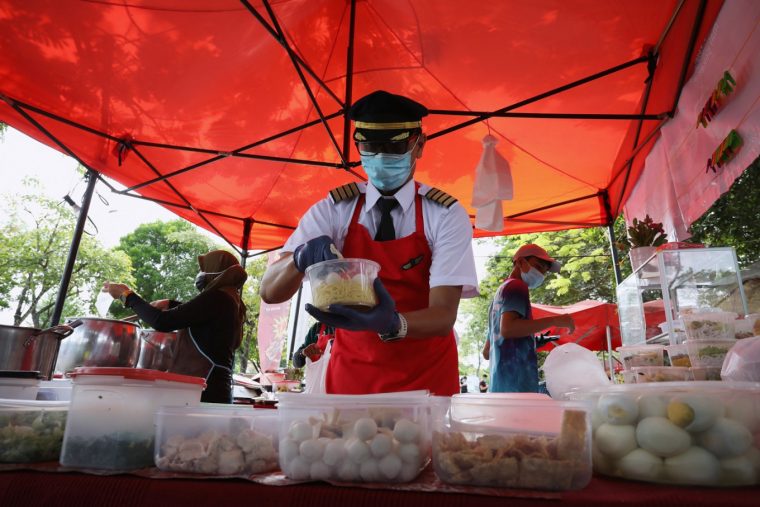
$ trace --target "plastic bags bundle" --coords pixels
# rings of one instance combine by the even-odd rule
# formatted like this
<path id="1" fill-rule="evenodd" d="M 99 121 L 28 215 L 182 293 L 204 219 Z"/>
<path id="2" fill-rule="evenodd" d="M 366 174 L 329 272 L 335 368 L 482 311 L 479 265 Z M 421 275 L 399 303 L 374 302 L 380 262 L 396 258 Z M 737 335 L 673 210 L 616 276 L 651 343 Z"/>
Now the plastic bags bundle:
<path id="1" fill-rule="evenodd" d="M 544 362 L 543 369 L 545 374 L 547 390 L 554 399 L 568 399 L 566 394 L 575 390 L 580 390 L 611 384 L 600 361 L 593 352 L 574 343 L 566 343 L 552 350 Z"/>

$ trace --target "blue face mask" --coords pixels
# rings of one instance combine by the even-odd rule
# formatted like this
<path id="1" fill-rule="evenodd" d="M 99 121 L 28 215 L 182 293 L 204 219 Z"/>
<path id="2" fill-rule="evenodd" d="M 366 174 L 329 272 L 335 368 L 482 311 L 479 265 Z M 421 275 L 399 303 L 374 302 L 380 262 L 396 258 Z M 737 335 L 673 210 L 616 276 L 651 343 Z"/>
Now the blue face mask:
<path id="1" fill-rule="evenodd" d="M 368 154 L 360 154 L 362 165 L 371 183 L 380 191 L 390 191 L 399 188 L 405 183 L 412 171 L 413 165 L 412 153 L 417 142 L 408 152 L 400 155 L 384 153 Z"/>
<path id="2" fill-rule="evenodd" d="M 531 266 L 530 270 L 527 272 L 521 272 L 520 274 L 522 279 L 527 285 L 529 289 L 534 289 L 538 287 L 544 282 L 545 276 L 538 270 L 534 267 Z"/>

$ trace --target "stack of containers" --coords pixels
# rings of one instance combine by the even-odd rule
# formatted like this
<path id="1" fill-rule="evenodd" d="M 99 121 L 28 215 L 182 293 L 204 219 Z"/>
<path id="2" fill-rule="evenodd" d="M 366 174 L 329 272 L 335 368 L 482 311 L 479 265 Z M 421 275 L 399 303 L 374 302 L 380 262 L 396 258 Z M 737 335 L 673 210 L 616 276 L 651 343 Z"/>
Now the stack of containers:
<path id="1" fill-rule="evenodd" d="M 631 383 L 657 381 L 656 376 L 662 372 L 668 372 L 664 365 L 664 347 L 660 345 L 643 344 L 634 346 L 621 346 L 616 349 L 620 355 L 620 359 L 624 368 L 623 375 L 625 383 Z"/>
<path id="2" fill-rule="evenodd" d="M 243 476 L 276 470 L 278 466 L 278 417 L 269 410 L 255 410 L 251 408 L 212 404 L 203 404 L 192 407 L 161 407 L 156 414 L 155 465 L 164 471 L 187 472 L 224 476 Z"/>
<path id="3" fill-rule="evenodd" d="M 71 375 L 73 380 L 73 389 L 68 419 L 64 435 L 60 461 L 63 466 L 90 469 L 129 470 L 152 466 L 153 462 L 155 432 L 154 418 L 158 408 L 165 405 L 178 406 L 197 406 L 206 382 L 201 378 L 143 369 L 86 367 L 75 369 Z"/>
<path id="4" fill-rule="evenodd" d="M 280 393 L 278 409 L 280 433 L 279 452 L 280 469 L 290 478 L 297 480 L 330 480 L 346 482 L 375 482 L 394 483 L 407 482 L 416 478 L 429 460 L 430 446 L 430 399 L 426 391 L 369 395 L 311 395 L 307 397 L 293 393 Z"/>
<path id="5" fill-rule="evenodd" d="M 60 453 L 67 416 L 68 406 L 68 401 L 49 401 L 0 399 L 0 463 L 23 463 L 53 461 L 58 460 Z"/>
<path id="6" fill-rule="evenodd" d="M 0 399 L 16 399 L 35 400 L 39 389 L 41 376 L 39 371 L 2 370 L 0 373 Z"/>
<path id="7" fill-rule="evenodd" d="M 720 380 L 720 371 L 726 355 L 732 346 L 736 343 L 735 332 L 735 323 L 737 315 L 731 312 L 714 311 L 712 312 L 696 312 L 688 314 L 682 316 L 684 322 L 687 338 L 685 342 L 691 365 L 693 377 L 698 380 Z"/>
<path id="8" fill-rule="evenodd" d="M 760 384 L 753 383 L 707 382 L 692 382 L 637 385 L 614 385 L 570 393 L 572 399 L 592 402 L 593 460 L 594 471 L 602 474 L 647 482 L 703 486 L 738 486 L 760 484 Z"/>
<path id="9" fill-rule="evenodd" d="M 560 401 L 544 398 L 506 395 L 498 396 L 478 396 L 456 395 L 451 398 L 449 410 L 439 417 L 434 417 L 432 449 L 434 471 L 441 480 L 448 483 L 478 486 L 562 490 L 579 489 L 587 485 L 591 477 L 591 426 L 587 403 Z"/>

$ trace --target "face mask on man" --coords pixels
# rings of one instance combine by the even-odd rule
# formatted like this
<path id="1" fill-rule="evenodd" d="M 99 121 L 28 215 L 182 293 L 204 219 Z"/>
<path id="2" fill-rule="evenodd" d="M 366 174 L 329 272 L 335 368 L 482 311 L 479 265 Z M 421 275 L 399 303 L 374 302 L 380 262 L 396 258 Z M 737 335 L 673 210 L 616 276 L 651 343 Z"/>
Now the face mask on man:
<path id="1" fill-rule="evenodd" d="M 417 143 L 417 139 L 410 150 L 403 154 L 376 153 L 372 154 L 360 154 L 362 165 L 371 183 L 380 191 L 390 191 L 401 187 L 406 181 L 411 173 L 413 167 L 417 160 L 412 158 L 412 154 Z"/>
<path id="2" fill-rule="evenodd" d="M 534 289 L 540 286 L 543 282 L 546 276 L 539 271 L 539 270 L 532 266 L 531 266 L 529 271 L 520 273 L 522 279 L 527 285 L 529 289 Z"/>

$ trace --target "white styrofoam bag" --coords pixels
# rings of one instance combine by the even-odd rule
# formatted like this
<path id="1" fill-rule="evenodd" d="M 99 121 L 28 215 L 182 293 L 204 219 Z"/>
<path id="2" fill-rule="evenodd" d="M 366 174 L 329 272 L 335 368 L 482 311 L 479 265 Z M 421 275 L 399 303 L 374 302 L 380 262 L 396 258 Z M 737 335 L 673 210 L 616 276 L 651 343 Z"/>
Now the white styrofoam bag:
<path id="1" fill-rule="evenodd" d="M 606 374 L 601 362 L 593 352 L 575 343 L 567 343 L 557 347 L 551 351 L 544 362 L 543 369 L 545 374 L 547 391 L 555 399 L 568 399 L 566 394 L 574 390 L 603 386 L 611 383 Z"/>

